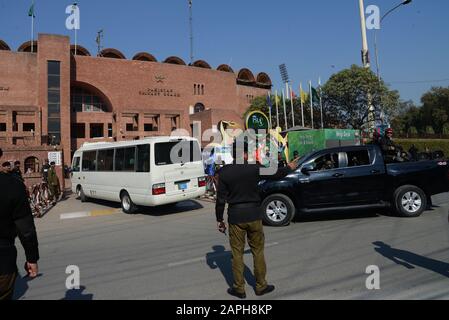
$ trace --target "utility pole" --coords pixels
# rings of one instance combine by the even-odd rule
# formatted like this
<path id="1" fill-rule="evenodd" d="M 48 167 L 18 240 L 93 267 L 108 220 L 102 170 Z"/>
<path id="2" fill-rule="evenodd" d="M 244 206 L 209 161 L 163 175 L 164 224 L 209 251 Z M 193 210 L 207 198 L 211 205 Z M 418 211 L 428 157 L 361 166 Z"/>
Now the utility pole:
<path id="1" fill-rule="evenodd" d="M 362 63 L 363 67 L 368 68 L 370 68 L 370 63 L 368 45 L 367 39 L 366 24 L 366 23 L 364 1 L 365 0 L 359 0 L 360 17 L 361 21 L 362 44 Z"/>
<path id="2" fill-rule="evenodd" d="M 368 44 L 367 39 L 366 24 L 365 11 L 364 0 L 359 0 L 360 18 L 361 23 L 362 43 L 362 64 L 364 68 L 369 69 L 370 67 L 370 62 Z M 375 120 L 375 109 L 372 103 L 372 96 L 371 92 L 367 92 L 368 114 L 368 125 L 370 129 L 375 129 L 376 125 Z"/>
<path id="3" fill-rule="evenodd" d="M 189 0 L 189 15 L 190 33 L 190 65 L 193 65 L 194 60 L 193 47 L 193 15 L 192 0 Z"/>

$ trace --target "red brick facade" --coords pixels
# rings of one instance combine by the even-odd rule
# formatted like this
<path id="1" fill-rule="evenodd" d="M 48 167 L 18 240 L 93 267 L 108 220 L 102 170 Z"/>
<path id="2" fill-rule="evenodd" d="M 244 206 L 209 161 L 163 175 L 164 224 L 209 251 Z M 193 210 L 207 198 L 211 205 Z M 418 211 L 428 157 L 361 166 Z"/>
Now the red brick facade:
<path id="1" fill-rule="evenodd" d="M 17 159 L 24 163 L 26 158 L 33 156 L 42 164 L 48 149 L 63 150 L 63 164 L 70 165 L 72 153 L 86 141 L 118 141 L 128 139 L 137 139 L 157 135 L 169 135 L 173 128 L 182 128 L 190 131 L 194 121 L 200 121 L 203 132 L 222 120 L 234 121 L 243 125 L 242 115 L 254 97 L 266 95 L 271 87 L 270 78 L 264 72 L 254 76 L 248 68 L 235 73 L 229 66 L 221 65 L 214 71 L 206 61 L 198 61 L 188 67 L 181 58 L 171 57 L 159 62 L 149 53 L 138 53 L 130 61 L 116 49 L 104 49 L 99 57 L 94 57 L 85 49 L 78 46 L 76 55 L 68 37 L 63 36 L 40 34 L 32 53 L 30 43 L 23 44 L 17 52 L 12 52 L 4 42 L 0 41 L 0 146 L 5 152 L 5 159 Z M 60 86 L 59 90 L 61 138 L 57 146 L 48 147 L 49 137 L 49 90 L 48 61 L 60 61 Z"/>

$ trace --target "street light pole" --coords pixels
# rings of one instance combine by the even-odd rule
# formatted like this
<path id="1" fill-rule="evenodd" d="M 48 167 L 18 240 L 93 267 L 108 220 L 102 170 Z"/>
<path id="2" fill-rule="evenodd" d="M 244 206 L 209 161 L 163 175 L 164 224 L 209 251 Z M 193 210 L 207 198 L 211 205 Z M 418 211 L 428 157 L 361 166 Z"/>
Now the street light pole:
<path id="1" fill-rule="evenodd" d="M 376 63 L 377 75 L 379 83 L 380 83 L 381 79 L 380 69 L 379 58 L 378 50 L 377 37 L 377 29 L 375 29 L 374 36 L 374 45 L 375 49 Z M 410 4 L 413 1 L 411 0 L 403 0 L 403 1 L 391 9 L 383 15 L 380 21 L 380 25 L 382 25 L 383 20 L 391 13 L 400 7 L 404 5 Z"/>
<path id="2" fill-rule="evenodd" d="M 366 28 L 365 9 L 364 4 L 364 0 L 359 0 L 360 17 L 361 23 L 362 43 L 362 61 L 363 67 L 368 68 L 370 67 L 369 54 L 367 37 Z"/>

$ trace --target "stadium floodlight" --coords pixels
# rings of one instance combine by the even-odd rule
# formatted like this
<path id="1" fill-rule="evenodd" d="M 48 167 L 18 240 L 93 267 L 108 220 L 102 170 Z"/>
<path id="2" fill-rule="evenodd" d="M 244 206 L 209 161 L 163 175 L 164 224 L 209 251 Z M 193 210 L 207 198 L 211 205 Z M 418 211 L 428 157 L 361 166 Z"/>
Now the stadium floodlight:
<path id="1" fill-rule="evenodd" d="M 279 67 L 281 75 L 282 80 L 284 83 L 288 83 L 290 82 L 287 69 L 285 64 L 281 64 Z"/>

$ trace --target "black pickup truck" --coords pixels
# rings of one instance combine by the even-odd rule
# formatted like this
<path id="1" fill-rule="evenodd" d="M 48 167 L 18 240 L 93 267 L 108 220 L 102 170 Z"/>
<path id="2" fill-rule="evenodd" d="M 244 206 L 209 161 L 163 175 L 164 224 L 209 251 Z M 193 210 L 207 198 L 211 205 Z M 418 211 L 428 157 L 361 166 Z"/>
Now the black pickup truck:
<path id="1" fill-rule="evenodd" d="M 281 180 L 273 181 L 262 181 L 259 185 L 263 200 L 262 208 L 264 222 L 269 225 L 280 226 L 288 224 L 296 214 L 307 214 L 326 211 L 346 211 L 354 209 L 359 210 L 375 208 L 393 208 L 400 216 L 409 217 L 416 217 L 421 215 L 431 203 L 431 196 L 437 194 L 449 191 L 449 168 L 448 161 L 442 160 L 390 163 L 386 164 L 381 149 L 375 145 L 343 147 L 322 150 L 307 155 L 299 161 L 298 169 Z"/>

